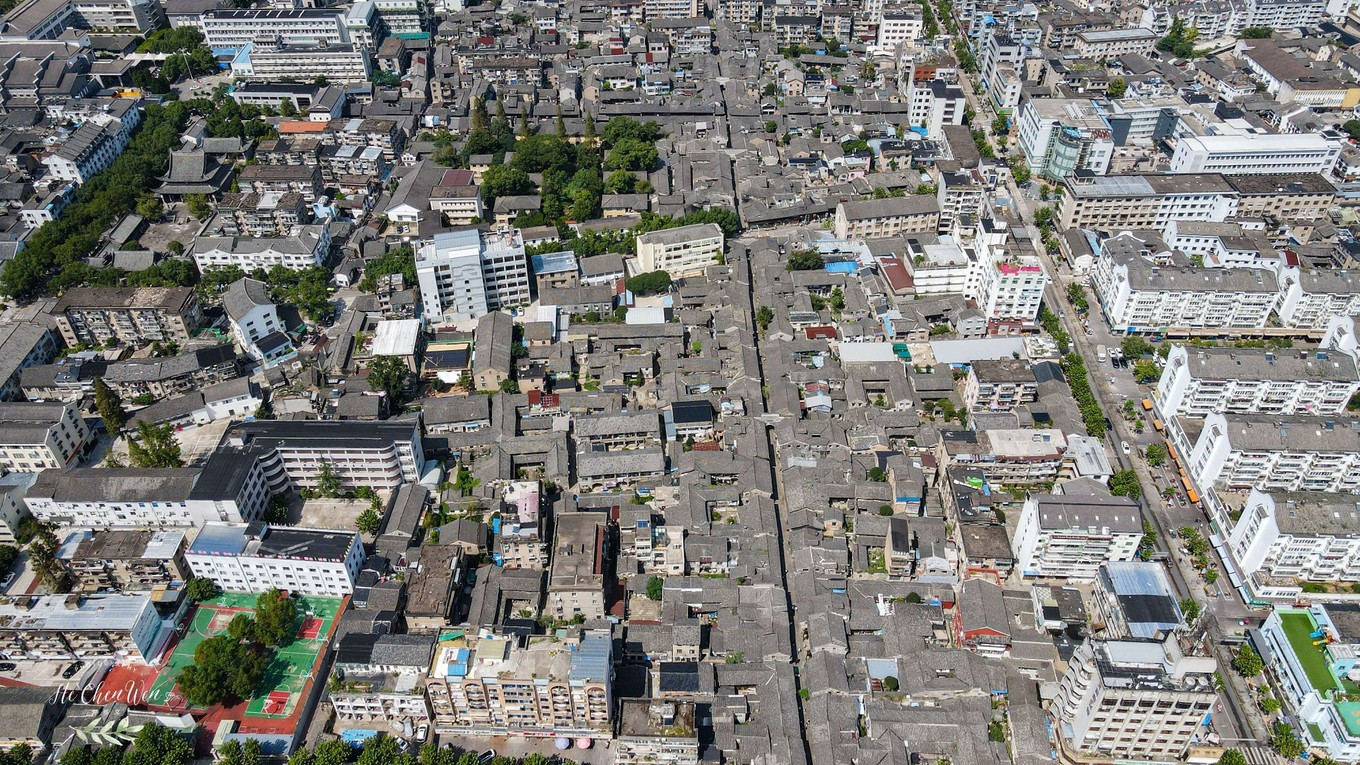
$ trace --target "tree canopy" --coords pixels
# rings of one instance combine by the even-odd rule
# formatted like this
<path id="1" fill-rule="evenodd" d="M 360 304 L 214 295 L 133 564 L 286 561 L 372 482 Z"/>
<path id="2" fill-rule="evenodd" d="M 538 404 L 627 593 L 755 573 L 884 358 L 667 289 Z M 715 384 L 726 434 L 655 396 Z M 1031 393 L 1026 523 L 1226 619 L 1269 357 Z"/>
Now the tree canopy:
<path id="1" fill-rule="evenodd" d="M 188 701 L 195 706 L 211 706 L 230 699 L 250 698 L 263 679 L 269 659 L 267 651 L 253 643 L 234 638 L 227 632 L 204 639 L 194 650 L 194 664 L 184 667 L 177 678 L 177 685 Z"/>
<path id="2" fill-rule="evenodd" d="M 789 254 L 786 264 L 786 271 L 800 271 L 821 269 L 826 265 L 820 254 L 815 250 L 808 249 L 795 251 Z"/>
<path id="3" fill-rule="evenodd" d="M 392 356 L 377 356 L 369 363 L 368 374 L 368 381 L 370 388 L 375 391 L 382 391 L 386 394 L 390 407 L 394 408 L 400 404 L 401 399 L 410 370 L 405 361 L 398 357 Z"/>
<path id="4" fill-rule="evenodd" d="M 364 274 L 357 288 L 365 292 L 376 292 L 378 279 L 382 276 L 401 273 L 405 286 L 409 289 L 417 283 L 417 277 L 413 249 L 409 247 L 397 247 L 367 262 L 364 267 Z"/>
<path id="5" fill-rule="evenodd" d="M 183 467 L 184 463 L 181 454 L 181 447 L 175 436 L 173 426 L 169 423 L 156 424 L 146 421 L 138 423 L 135 437 L 129 439 L 129 458 L 133 466 L 141 468 L 166 468 Z"/>
<path id="6" fill-rule="evenodd" d="M 206 577 L 194 577 L 187 582 L 185 593 L 189 600 L 195 603 L 200 603 L 216 597 L 221 591 L 213 579 Z"/>
<path id="7" fill-rule="evenodd" d="M 660 294 L 668 291 L 672 283 L 672 278 L 666 270 L 657 270 L 636 275 L 628 279 L 626 285 L 628 290 L 639 296 L 644 296 Z"/>
<path id="8" fill-rule="evenodd" d="M 296 635 L 296 604 L 287 594 L 275 588 L 259 595 L 255 605 L 256 636 L 261 643 L 270 646 L 281 646 L 291 642 Z"/>
<path id="9" fill-rule="evenodd" d="M 120 433 L 127 419 L 127 415 L 120 396 L 106 383 L 102 377 L 97 377 L 94 383 L 94 388 L 96 407 L 108 433 L 115 437 Z"/>
<path id="10" fill-rule="evenodd" d="M 1135 470 L 1126 469 L 1115 472 L 1110 478 L 1109 485 L 1111 494 L 1118 496 L 1125 496 L 1137 501 L 1141 496 L 1142 488 Z"/>

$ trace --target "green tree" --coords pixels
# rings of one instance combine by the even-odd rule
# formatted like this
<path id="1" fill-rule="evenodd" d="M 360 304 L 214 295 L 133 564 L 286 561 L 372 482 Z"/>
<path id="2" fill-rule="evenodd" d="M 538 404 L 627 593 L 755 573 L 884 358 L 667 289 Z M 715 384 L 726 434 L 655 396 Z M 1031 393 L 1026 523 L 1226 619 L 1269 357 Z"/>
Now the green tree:
<path id="1" fill-rule="evenodd" d="M 1179 606 L 1182 612 L 1186 624 L 1193 624 L 1196 620 L 1201 610 L 1200 604 L 1192 598 L 1186 598 L 1179 601 Z"/>
<path id="2" fill-rule="evenodd" d="M 316 491 L 319 497 L 334 498 L 339 496 L 341 486 L 341 482 L 330 461 L 323 458 L 318 465 Z"/>
<path id="3" fill-rule="evenodd" d="M 1111 98 L 1121 98 L 1127 93 L 1127 81 L 1122 77 L 1113 77 L 1107 85 L 1107 95 Z"/>
<path id="4" fill-rule="evenodd" d="M 1270 27 L 1261 27 L 1248 27 L 1243 29 L 1238 35 L 1238 39 L 1270 39 L 1273 35 L 1274 29 Z"/>
<path id="5" fill-rule="evenodd" d="M 1264 664 L 1260 655 L 1249 645 L 1244 645 L 1233 658 L 1231 663 L 1234 670 L 1240 675 L 1248 678 L 1258 676 L 1264 669 Z"/>
<path id="6" fill-rule="evenodd" d="M 643 142 L 635 139 L 626 138 L 613 145 L 605 162 L 604 169 L 609 170 L 635 170 L 650 171 L 656 167 L 659 157 L 655 144 Z"/>
<path id="7" fill-rule="evenodd" d="M 886 472 L 883 468 L 875 466 L 871 468 L 867 471 L 867 477 L 870 481 L 879 482 L 885 482 L 888 480 L 888 476 Z"/>
<path id="8" fill-rule="evenodd" d="M 277 589 L 271 589 L 258 596 L 255 605 L 255 615 L 256 633 L 260 642 L 269 646 L 282 646 L 292 641 L 296 634 L 296 620 L 297 612 L 295 603 L 288 595 Z"/>
<path id="9" fill-rule="evenodd" d="M 1271 746 L 1282 756 L 1290 760 L 1297 758 L 1304 752 L 1305 746 L 1295 733 L 1292 726 L 1284 722 L 1276 722 L 1272 727 Z"/>
<path id="10" fill-rule="evenodd" d="M 610 194 L 633 194 L 638 180 L 634 174 L 625 170 L 616 170 L 609 175 L 605 182 L 605 191 Z"/>
<path id="11" fill-rule="evenodd" d="M 97 377 L 94 383 L 94 388 L 96 408 L 110 436 L 117 437 L 128 419 L 120 397 L 101 377 Z"/>
<path id="12" fill-rule="evenodd" d="M 1017 154 L 1009 159 L 1008 164 L 1016 184 L 1020 186 L 1024 186 L 1030 182 L 1032 175 L 1025 161 L 1021 156 Z"/>
<path id="13" fill-rule="evenodd" d="M 313 765 L 345 765 L 348 761 L 352 751 L 350 746 L 342 740 L 336 739 L 332 739 L 321 742 L 315 749 L 315 760 Z"/>
<path id="14" fill-rule="evenodd" d="M 1138 383 L 1145 384 L 1151 383 L 1157 381 L 1160 377 L 1160 371 L 1152 360 L 1144 359 L 1139 359 L 1134 361 L 1133 370 L 1133 376 Z"/>
<path id="15" fill-rule="evenodd" d="M 200 707 L 212 706 L 227 700 L 249 698 L 262 681 L 269 659 L 267 652 L 259 650 L 255 645 L 232 638 L 229 634 L 220 634 L 201 641 L 194 651 L 194 663 L 182 669 L 175 682 L 190 704 Z"/>
<path id="16" fill-rule="evenodd" d="M 816 250 L 808 249 L 791 252 L 786 262 L 786 271 L 795 271 L 814 270 L 824 268 L 825 264 L 821 256 Z"/>
<path id="17" fill-rule="evenodd" d="M 164 216 L 164 206 L 160 199 L 153 193 L 147 192 L 139 196 L 137 201 L 136 208 L 137 214 L 153 223 L 157 222 Z"/>
<path id="18" fill-rule="evenodd" d="M 666 270 L 658 270 L 639 274 L 628 279 L 626 284 L 628 289 L 636 295 L 643 296 L 661 294 L 669 291 L 672 281 L 671 277 Z"/>
<path id="19" fill-rule="evenodd" d="M 755 319 L 757 324 L 761 330 L 767 330 L 774 317 L 772 309 L 768 306 L 762 305 L 756 310 Z"/>
<path id="20" fill-rule="evenodd" d="M 364 266 L 364 274 L 358 286 L 360 290 L 367 292 L 376 292 L 378 278 L 386 275 L 401 274 L 408 288 L 417 283 L 414 250 L 410 247 L 398 247 L 384 253 L 378 257 L 367 261 Z"/>
<path id="21" fill-rule="evenodd" d="M 133 466 L 141 468 L 172 468 L 183 467 L 184 463 L 181 454 L 181 447 L 175 436 L 173 426 L 169 423 L 155 424 L 144 421 L 138 424 L 135 438 L 128 439 L 129 459 Z"/>
<path id="22" fill-rule="evenodd" d="M 180 732 L 155 723 L 149 723 L 138 732 L 131 747 L 122 758 L 123 765 L 187 765 L 194 757 L 194 750 L 189 738 Z"/>
<path id="23" fill-rule="evenodd" d="M 645 143 L 654 143 L 662 137 L 663 133 L 658 123 L 650 121 L 640 121 L 626 117 L 616 117 L 607 122 L 601 136 L 607 145 L 613 146 L 624 140 L 630 139 Z M 593 124 L 593 120 L 588 120 L 587 125 Z"/>
<path id="24" fill-rule="evenodd" d="M 650 600 L 658 602 L 662 599 L 664 588 L 664 580 L 659 576 L 651 576 L 646 583 L 646 595 Z"/>
<path id="25" fill-rule="evenodd" d="M 395 410 L 400 404 L 410 370 L 405 361 L 395 356 L 377 356 L 370 361 L 368 371 L 368 381 L 370 389 L 376 391 L 383 391 L 387 396 L 390 409 Z"/>
<path id="26" fill-rule="evenodd" d="M 992 121 L 991 128 L 994 135 L 999 136 L 1006 136 L 1009 132 L 1009 120 L 1004 116 L 999 115 Z"/>
<path id="27" fill-rule="evenodd" d="M 897 677 L 893 676 L 887 676 L 882 679 L 882 686 L 885 692 L 894 693 L 898 691 L 899 687 L 899 682 Z"/>
<path id="28" fill-rule="evenodd" d="M 221 591 L 213 579 L 206 577 L 193 577 L 186 583 L 185 595 L 192 603 L 201 603 L 217 597 Z"/>
<path id="29" fill-rule="evenodd" d="M 532 193 L 534 189 L 534 185 L 527 172 L 511 166 L 498 164 L 492 166 L 484 173 L 481 188 L 483 197 L 489 202 L 497 198 L 506 196 L 521 195 Z"/>
<path id="30" fill-rule="evenodd" d="M 1156 349 L 1147 339 L 1137 335 L 1128 335 L 1121 342 L 1121 350 L 1126 357 L 1133 359 L 1137 359 L 1154 356 Z"/>
<path id="31" fill-rule="evenodd" d="M 380 515 L 371 506 L 359 514 L 355 521 L 356 528 L 362 533 L 371 536 L 376 536 L 381 527 L 382 519 Z"/>
<path id="32" fill-rule="evenodd" d="M 1130 468 L 1114 472 L 1109 481 L 1110 493 L 1117 496 L 1125 496 L 1136 501 L 1140 498 L 1142 489 L 1136 472 Z"/>
<path id="33" fill-rule="evenodd" d="M 202 194 L 190 194 L 185 199 L 186 207 L 191 216 L 200 221 L 206 220 L 212 213 L 212 208 L 206 196 Z"/>
<path id="34" fill-rule="evenodd" d="M 1148 445 L 1145 450 L 1144 456 L 1150 466 L 1156 467 L 1164 463 L 1168 455 L 1166 447 L 1160 443 L 1153 443 Z"/>
<path id="35" fill-rule="evenodd" d="M 1247 761 L 1244 754 L 1239 749 L 1228 749 L 1222 754 L 1217 762 L 1217 765 L 1247 765 Z"/>
<path id="36" fill-rule="evenodd" d="M 1352 139 L 1360 140 L 1360 119 L 1352 119 L 1345 122 L 1342 127 Z"/>

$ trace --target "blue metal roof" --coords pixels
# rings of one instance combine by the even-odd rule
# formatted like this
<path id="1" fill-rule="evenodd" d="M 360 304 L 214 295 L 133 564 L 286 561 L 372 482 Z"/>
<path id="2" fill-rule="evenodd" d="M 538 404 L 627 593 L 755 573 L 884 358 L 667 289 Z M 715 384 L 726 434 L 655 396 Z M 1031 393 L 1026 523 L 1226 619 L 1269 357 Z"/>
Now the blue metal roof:
<path id="1" fill-rule="evenodd" d="M 580 648 L 572 654 L 569 680 L 578 681 L 599 682 L 608 678 L 612 662 L 611 653 L 612 645 L 609 637 L 598 635 L 587 635 L 581 640 Z"/>
<path id="2" fill-rule="evenodd" d="M 245 527 L 232 525 L 210 525 L 203 527 L 189 549 L 190 553 L 233 555 L 240 552 L 246 547 Z"/>

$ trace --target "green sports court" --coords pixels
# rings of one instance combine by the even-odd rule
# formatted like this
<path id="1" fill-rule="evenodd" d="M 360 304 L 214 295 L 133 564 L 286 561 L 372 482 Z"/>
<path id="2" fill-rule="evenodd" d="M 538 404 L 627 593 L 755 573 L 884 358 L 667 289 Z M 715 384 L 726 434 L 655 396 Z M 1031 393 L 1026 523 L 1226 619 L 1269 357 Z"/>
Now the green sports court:
<path id="1" fill-rule="evenodd" d="M 245 716 L 269 719 L 286 718 L 295 711 L 318 658 L 325 651 L 342 599 L 300 596 L 294 598 L 298 613 L 296 637 L 290 643 L 275 650 L 260 685 L 246 707 Z M 224 632 L 234 617 L 240 614 L 252 615 L 257 595 L 251 594 L 225 593 L 197 607 L 185 631 L 168 657 L 146 697 L 146 704 L 182 711 L 187 707 L 186 700 L 175 691 L 175 680 L 182 669 L 194 663 L 194 651 L 205 638 Z"/>

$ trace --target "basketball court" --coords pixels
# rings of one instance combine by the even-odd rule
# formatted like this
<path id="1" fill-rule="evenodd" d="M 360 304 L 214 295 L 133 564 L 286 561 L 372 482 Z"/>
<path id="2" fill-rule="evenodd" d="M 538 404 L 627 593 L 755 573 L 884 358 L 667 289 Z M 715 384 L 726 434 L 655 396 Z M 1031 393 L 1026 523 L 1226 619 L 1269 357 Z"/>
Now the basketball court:
<path id="1" fill-rule="evenodd" d="M 298 614 L 296 638 L 288 644 L 275 649 L 260 685 L 246 707 L 245 716 L 271 719 L 288 717 L 295 712 L 319 657 L 323 652 L 343 600 L 333 598 L 294 598 Z M 256 596 L 248 594 L 226 593 L 199 605 L 180 639 L 168 657 L 146 697 L 146 704 L 181 711 L 187 710 L 188 703 L 175 688 L 175 680 L 183 668 L 194 663 L 194 651 L 204 639 L 224 632 L 237 615 L 252 615 Z"/>

